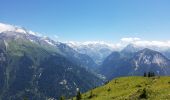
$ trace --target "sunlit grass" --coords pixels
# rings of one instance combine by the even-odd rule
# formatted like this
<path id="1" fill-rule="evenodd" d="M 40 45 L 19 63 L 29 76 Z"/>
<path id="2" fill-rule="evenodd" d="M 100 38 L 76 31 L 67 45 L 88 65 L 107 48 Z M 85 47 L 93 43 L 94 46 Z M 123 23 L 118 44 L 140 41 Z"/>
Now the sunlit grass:
<path id="1" fill-rule="evenodd" d="M 152 78 L 133 76 L 135 77 L 126 77 L 118 78 L 113 80 L 107 84 L 97 88 L 89 91 L 89 92 L 82 94 L 82 100 L 136 100 L 140 99 L 157 100 L 166 100 L 170 99 L 170 77 L 152 77 Z M 142 94 L 145 94 L 144 91 L 146 92 L 146 97 L 142 97 Z M 75 98 L 73 99 L 75 100 Z"/>

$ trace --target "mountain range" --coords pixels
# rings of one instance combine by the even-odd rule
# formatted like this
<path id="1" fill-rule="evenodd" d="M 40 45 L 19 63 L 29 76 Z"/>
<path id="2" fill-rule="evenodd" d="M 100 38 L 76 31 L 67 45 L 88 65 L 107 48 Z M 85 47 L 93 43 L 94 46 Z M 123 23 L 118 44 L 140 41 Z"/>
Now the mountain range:
<path id="1" fill-rule="evenodd" d="M 161 53 L 147 48 L 137 51 L 131 50 L 129 52 L 129 45 L 127 48 L 128 50 L 123 49 L 121 52 L 114 52 L 105 59 L 105 60 L 101 66 L 99 72 L 104 75 L 110 80 L 116 77 L 125 76 L 129 76 L 142 75 L 146 72 L 153 72 L 157 74 L 158 75 L 170 75 L 170 60 L 162 54 Z"/>
<path id="2" fill-rule="evenodd" d="M 77 42 L 69 41 L 71 42 L 67 42 L 66 44 L 73 48 L 78 52 L 82 54 L 85 54 L 92 58 L 95 62 L 96 64 L 100 65 L 108 55 L 109 55 L 115 50 L 117 49 L 113 48 L 113 44 L 100 41 L 95 41 L 81 42 Z"/>
<path id="3" fill-rule="evenodd" d="M 76 95 L 77 90 L 80 90 L 81 92 L 85 92 L 95 87 L 103 84 L 107 80 L 111 80 L 114 78 L 124 76 L 131 76 L 142 75 L 146 72 L 153 72 L 157 75 L 170 75 L 170 49 L 160 49 L 157 47 L 147 47 L 145 48 L 132 43 L 122 48 L 115 48 L 114 44 L 103 42 L 68 42 L 64 43 L 50 39 L 50 38 L 28 30 L 22 27 L 6 24 L 0 23 L 0 84 L 0 100 L 23 100 L 23 98 L 28 98 L 31 100 L 53 100 L 57 99 L 62 95 L 68 98 Z"/>
<path id="4" fill-rule="evenodd" d="M 44 100 L 50 98 L 58 98 L 62 95 L 65 95 L 66 97 L 75 96 L 77 89 L 81 90 L 83 92 L 102 84 L 103 82 L 99 77 L 94 74 L 89 70 L 87 70 L 87 67 L 92 67 L 96 65 L 91 58 L 86 55 L 77 52 L 65 44 L 64 43 L 56 42 L 46 37 L 41 37 L 31 33 L 23 28 L 13 26 L 9 27 L 14 27 L 13 30 L 4 31 L 0 33 L 0 79 L 1 77 L 0 84 L 0 99 L 5 100 L 23 100 L 25 97 L 31 100 Z"/>

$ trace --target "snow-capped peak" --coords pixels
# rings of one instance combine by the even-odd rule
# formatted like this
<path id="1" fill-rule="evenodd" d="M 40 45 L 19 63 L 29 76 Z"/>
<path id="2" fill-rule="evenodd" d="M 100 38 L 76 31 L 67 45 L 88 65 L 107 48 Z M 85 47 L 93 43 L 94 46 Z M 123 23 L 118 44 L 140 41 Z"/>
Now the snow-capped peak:
<path id="1" fill-rule="evenodd" d="M 72 41 L 65 43 L 68 45 L 78 52 L 82 54 L 85 54 L 89 56 L 98 64 L 100 64 L 107 56 L 111 54 L 112 51 L 117 51 L 117 48 L 115 44 L 109 43 L 102 41 L 93 41 L 81 42 L 77 42 Z"/>
<path id="2" fill-rule="evenodd" d="M 37 35 L 38 35 L 38 34 L 32 31 L 26 30 L 25 28 L 13 25 L 8 24 L 0 23 L 0 33 L 9 31 L 10 32 L 14 32 L 26 34 Z"/>
<path id="3" fill-rule="evenodd" d="M 34 32 L 30 30 L 25 29 L 25 28 L 13 25 L 8 24 L 0 23 L 0 34 L 3 33 L 10 35 L 11 37 L 15 37 L 19 38 L 18 37 L 26 39 L 32 41 L 30 42 L 35 42 L 40 43 L 40 41 L 47 44 L 54 46 L 58 44 L 58 42 L 56 42 L 48 37 L 46 36 L 44 36 L 38 33 Z"/>
<path id="4" fill-rule="evenodd" d="M 132 43 L 128 45 L 122 50 L 122 52 L 126 52 L 127 54 L 127 52 L 132 53 L 136 52 L 143 49 L 144 48 L 137 46 L 139 45 L 133 44 Z"/>
<path id="5" fill-rule="evenodd" d="M 93 47 L 97 48 L 101 48 L 102 47 L 103 48 L 104 47 L 108 48 L 112 50 L 119 49 L 115 44 L 107 42 L 101 41 L 92 41 L 80 42 L 70 41 L 65 43 L 67 44 L 71 47 L 88 47 L 91 48 L 91 47 L 95 48 Z"/>

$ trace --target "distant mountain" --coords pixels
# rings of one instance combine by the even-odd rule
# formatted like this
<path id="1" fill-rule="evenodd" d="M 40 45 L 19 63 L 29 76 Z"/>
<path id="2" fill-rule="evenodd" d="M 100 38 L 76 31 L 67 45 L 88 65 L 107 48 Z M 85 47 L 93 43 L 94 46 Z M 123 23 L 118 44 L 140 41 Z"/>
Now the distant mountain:
<path id="1" fill-rule="evenodd" d="M 106 58 L 103 63 L 99 69 L 99 73 L 103 74 L 106 78 L 110 80 L 116 77 L 122 76 L 124 75 L 128 75 L 129 70 L 131 67 L 130 60 L 127 58 L 123 56 L 122 56 L 120 52 L 114 52 Z"/>
<path id="2" fill-rule="evenodd" d="M 131 44 L 128 45 L 124 48 L 123 49 L 121 52 L 126 53 L 134 53 L 140 50 L 141 50 L 141 48 L 136 46 L 137 45 Z"/>
<path id="3" fill-rule="evenodd" d="M 31 100 L 45 100 L 49 98 L 58 98 L 62 95 L 65 95 L 67 97 L 75 95 L 78 88 L 83 92 L 102 84 L 102 80 L 87 69 L 96 64 L 86 55 L 81 54 L 77 52 L 65 44 L 51 40 L 50 38 L 38 36 L 34 33 L 26 30 L 26 29 L 10 25 L 3 24 L 4 26 L 3 28 L 1 23 L 0 27 L 0 31 L 2 31 L 0 34 L 0 79 L 1 77 L 0 84 L 0 99 L 5 100 L 23 100 L 23 98 L 28 98 Z"/>
<path id="4" fill-rule="evenodd" d="M 170 59 L 170 48 L 165 46 L 166 47 L 161 47 L 154 45 L 156 46 L 149 45 L 151 46 L 141 46 L 136 44 L 132 44 L 132 43 L 126 46 L 126 47 L 121 50 L 121 53 L 125 55 L 126 56 L 131 56 L 136 52 L 137 52 L 145 48 L 146 48 L 157 51 L 163 54 L 163 55 L 169 59 Z"/>
<path id="5" fill-rule="evenodd" d="M 170 49 L 166 50 L 161 52 L 163 55 L 169 59 L 170 59 Z"/>
<path id="6" fill-rule="evenodd" d="M 137 74 L 142 75 L 143 72 L 147 72 L 152 71 L 158 74 L 163 75 L 170 75 L 170 60 L 165 57 L 165 56 L 160 53 L 159 52 L 148 49 L 144 49 L 136 53 L 134 57 L 130 60 L 132 60 L 132 67 L 133 65 L 135 69 L 134 74 Z"/>
<path id="7" fill-rule="evenodd" d="M 143 49 L 144 48 L 141 48 L 133 44 L 130 44 L 128 45 L 120 51 L 122 57 L 126 58 L 130 58 L 134 56 L 135 53 Z"/>
<path id="8" fill-rule="evenodd" d="M 80 67 L 83 67 L 89 70 L 93 70 L 97 65 L 93 60 L 92 58 L 85 54 L 83 54 L 79 53 L 72 48 L 67 45 L 68 44 L 60 43 L 60 45 L 57 45 L 57 48 L 61 51 L 64 56 L 68 58 L 71 62 L 75 62 L 79 64 Z"/>
<path id="9" fill-rule="evenodd" d="M 114 52 L 109 56 L 107 57 L 103 63 L 102 68 L 101 66 L 100 72 L 104 75 L 109 79 L 111 79 L 115 77 L 125 76 L 132 75 L 143 75 L 144 72 L 147 72 L 152 71 L 156 73 L 156 74 L 165 75 L 170 75 L 170 60 L 165 57 L 165 56 L 160 53 L 159 52 L 148 49 L 144 49 L 134 53 L 133 56 L 129 57 L 127 57 L 123 54 L 120 52 Z"/>
<path id="10" fill-rule="evenodd" d="M 116 50 L 113 45 L 114 44 L 110 44 L 105 42 L 81 42 L 83 43 L 77 42 L 67 42 L 68 45 L 78 52 L 82 54 L 85 54 L 89 56 L 99 65 L 103 62 L 103 60 L 115 50 Z"/>

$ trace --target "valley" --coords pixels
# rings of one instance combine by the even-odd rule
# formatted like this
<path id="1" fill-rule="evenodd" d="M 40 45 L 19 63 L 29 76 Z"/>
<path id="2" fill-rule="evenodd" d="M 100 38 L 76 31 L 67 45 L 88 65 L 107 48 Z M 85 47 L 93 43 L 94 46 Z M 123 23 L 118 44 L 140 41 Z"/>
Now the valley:
<path id="1" fill-rule="evenodd" d="M 133 44 L 129 44 L 121 49 L 115 49 L 112 44 L 110 44 L 103 42 L 98 42 L 76 43 L 71 42 L 67 43 L 63 43 L 44 36 L 38 36 L 37 34 L 20 27 L 5 24 L 1 24 L 1 27 L 13 27 L 12 30 L 2 31 L 0 34 L 0 79 L 1 77 L 0 86 L 0 100 L 21 100 L 24 98 L 28 98 L 31 100 L 44 100 L 48 99 L 57 100 L 62 96 L 66 98 L 70 98 L 75 96 L 79 90 L 83 94 L 83 98 L 87 100 L 87 98 L 97 100 L 107 99 L 106 97 L 114 99 L 126 98 L 139 98 L 140 93 L 146 88 L 148 93 L 148 88 L 144 84 L 148 84 L 153 81 L 158 80 L 162 80 L 165 78 L 162 76 L 170 76 L 170 61 L 167 55 L 168 52 L 165 53 L 160 51 L 153 50 L 153 48 L 147 48 L 138 47 Z M 112 79 L 117 82 L 117 77 L 125 77 L 127 76 L 131 76 L 126 78 L 120 78 L 120 84 L 115 84 L 109 87 L 111 88 L 107 91 L 99 89 L 103 87 L 108 87 L 108 85 L 104 86 L 104 83 L 111 81 L 111 83 L 107 84 L 113 84 Z M 156 76 L 161 76 L 161 78 L 142 78 L 143 74 L 149 72 L 154 72 Z M 132 89 L 124 90 L 126 87 L 124 85 L 128 86 L 132 83 Z M 100 93 L 92 95 L 90 98 L 88 96 L 89 94 L 89 89 L 91 94 L 96 93 Z M 142 84 L 139 89 L 133 86 Z M 127 83 L 122 83 L 122 81 L 127 81 Z M 169 81 L 168 77 L 164 80 Z M 134 81 L 140 81 L 136 83 Z M 98 89 L 90 90 L 94 88 Z M 98 97 L 99 94 L 102 97 Z M 163 89 L 165 87 L 160 87 Z M 114 91 L 116 92 L 114 95 Z M 102 92 L 99 91 L 106 91 Z"/>

